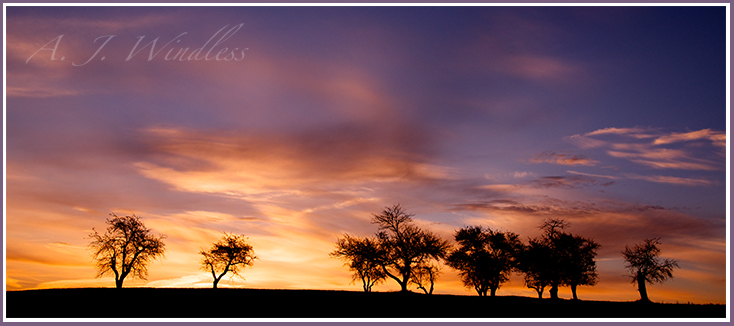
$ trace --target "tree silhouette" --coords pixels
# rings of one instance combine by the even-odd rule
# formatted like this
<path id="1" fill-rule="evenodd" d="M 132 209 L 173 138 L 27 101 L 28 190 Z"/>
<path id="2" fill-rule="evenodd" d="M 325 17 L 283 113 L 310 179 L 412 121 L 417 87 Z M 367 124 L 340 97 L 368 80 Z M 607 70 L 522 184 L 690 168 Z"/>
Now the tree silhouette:
<path id="1" fill-rule="evenodd" d="M 424 263 L 417 266 L 413 269 L 413 274 L 411 278 L 411 283 L 414 284 L 426 294 L 431 294 L 433 293 L 435 281 L 437 280 L 440 273 L 440 267 L 437 265 Z"/>
<path id="2" fill-rule="evenodd" d="M 598 277 L 596 270 L 596 263 L 594 259 L 596 255 L 596 251 L 600 246 L 599 244 L 590 239 L 585 238 L 568 234 L 562 234 L 559 238 L 559 242 L 561 243 L 562 251 L 566 256 L 564 260 L 564 275 L 563 284 L 570 286 L 574 300 L 578 300 L 577 293 L 577 287 L 580 285 L 595 285 Z"/>
<path id="3" fill-rule="evenodd" d="M 517 268 L 518 256 L 522 249 L 522 245 L 517 234 L 510 232 L 506 233 L 483 228 L 479 226 L 462 228 L 455 233 L 455 239 L 460 246 L 449 254 L 447 260 L 448 265 L 460 271 L 461 278 L 465 286 L 474 288 L 480 296 L 486 296 L 489 290 L 491 296 L 495 296 L 497 290 L 504 282 L 508 281 L 511 272 Z"/>
<path id="4" fill-rule="evenodd" d="M 145 227 L 136 215 L 120 217 L 113 213 L 105 222 L 109 225 L 104 234 L 99 234 L 95 229 L 90 235 L 91 241 L 89 246 L 93 251 L 93 257 L 96 262 L 97 277 L 112 273 L 115 277 L 116 288 L 122 288 L 124 279 L 129 275 L 134 278 L 146 279 L 148 274 L 147 265 L 151 260 L 164 255 L 165 246 L 161 239 L 165 239 L 164 235 L 155 236 L 151 234 L 151 230 Z"/>
<path id="5" fill-rule="evenodd" d="M 372 214 L 372 223 L 378 225 L 378 233 L 374 239 L 363 239 L 346 235 L 337 241 L 337 249 L 330 255 L 348 261 L 350 269 L 355 272 L 353 279 L 360 278 L 363 282 L 363 287 L 368 293 L 374 284 L 387 278 L 395 280 L 401 286 L 401 292 L 407 292 L 409 283 L 417 284 L 425 293 L 432 293 L 433 285 L 439 272 L 433 262 L 444 258 L 449 247 L 448 243 L 437 236 L 414 225 L 411 218 L 413 214 L 408 214 L 403 207 L 398 204 L 384 208 L 380 214 Z M 430 282 L 430 289 L 425 288 Z"/>
<path id="6" fill-rule="evenodd" d="M 408 283 L 413 276 L 416 267 L 428 264 L 433 260 L 443 259 L 449 248 L 449 244 L 432 233 L 420 229 L 412 223 L 412 214 L 408 214 L 399 204 L 385 208 L 380 214 L 373 214 L 372 223 L 377 224 L 379 228 L 378 238 L 381 251 L 381 263 L 384 273 L 389 277 L 397 282 L 401 287 L 401 292 L 407 292 Z"/>
<path id="7" fill-rule="evenodd" d="M 661 262 L 658 257 L 661 251 L 658 247 L 661 243 L 659 238 L 654 238 L 650 239 L 645 239 L 642 244 L 636 244 L 630 249 L 627 245 L 622 253 L 626 263 L 625 267 L 628 269 L 632 283 L 637 283 L 639 293 L 641 297 L 640 301 L 646 302 L 650 301 L 647 294 L 646 283 L 652 283 L 656 282 L 661 283 L 668 279 L 673 277 L 672 272 L 674 267 L 679 267 L 677 261 L 672 259 L 665 259 Z"/>
<path id="8" fill-rule="evenodd" d="M 562 247 L 560 239 L 564 228 L 569 225 L 563 219 L 551 219 L 546 221 L 540 228 L 544 231 L 544 236 L 537 242 L 548 249 L 549 256 L 544 267 L 545 279 L 549 281 L 549 291 L 551 299 L 558 299 L 558 291 L 564 280 L 565 254 Z"/>
<path id="9" fill-rule="evenodd" d="M 536 290 L 541 298 L 544 287 L 549 286 L 550 299 L 558 299 L 558 291 L 560 286 L 566 285 L 571 287 L 574 299 L 578 299 L 576 290 L 579 285 L 595 285 L 597 277 L 595 258 L 596 250 L 601 246 L 592 240 L 567 233 L 563 231 L 569 224 L 561 219 L 551 219 L 544 222 L 540 228 L 544 231 L 543 237 L 530 240 L 530 244 L 522 255 L 522 260 L 519 267 L 525 274 L 525 282 L 528 287 Z"/>
<path id="10" fill-rule="evenodd" d="M 524 273 L 524 282 L 527 287 L 535 290 L 538 294 L 538 298 L 542 298 L 543 293 L 545 288 L 550 286 L 550 276 L 547 270 L 549 264 L 548 260 L 551 258 L 551 248 L 543 242 L 536 239 L 531 239 L 528 246 L 525 247 L 519 258 L 519 268 L 522 273 Z"/>
<path id="11" fill-rule="evenodd" d="M 379 246 L 379 241 L 375 239 L 353 237 L 345 233 L 344 238 L 339 238 L 336 245 L 337 249 L 330 254 L 330 256 L 346 260 L 350 270 L 354 272 L 352 280 L 354 284 L 358 279 L 362 281 L 364 292 L 371 292 L 373 286 L 385 279 L 386 275 L 383 270 L 381 263 L 381 252 Z"/>
<path id="12" fill-rule="evenodd" d="M 213 288 L 216 289 L 219 282 L 226 274 L 230 272 L 236 276 L 240 276 L 241 268 L 252 265 L 257 258 L 254 253 L 253 247 L 247 242 L 247 238 L 243 235 L 224 233 L 222 239 L 212 245 L 208 251 L 201 251 L 200 253 L 203 257 L 201 264 L 203 270 L 210 272 L 213 278 Z"/>

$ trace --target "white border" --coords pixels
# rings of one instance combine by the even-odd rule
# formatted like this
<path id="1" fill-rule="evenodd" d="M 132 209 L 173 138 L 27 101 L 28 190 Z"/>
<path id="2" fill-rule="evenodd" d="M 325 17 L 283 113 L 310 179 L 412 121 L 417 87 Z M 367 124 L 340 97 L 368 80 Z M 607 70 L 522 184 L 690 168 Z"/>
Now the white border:
<path id="1" fill-rule="evenodd" d="M 7 30 L 6 7 L 19 6 L 88 6 L 108 7 L 121 6 L 208 7 L 226 6 L 251 7 L 267 6 L 274 7 L 318 7 L 322 6 L 335 7 L 368 6 L 455 7 L 477 6 L 486 7 L 502 6 L 523 7 L 533 6 L 538 7 L 577 6 L 609 7 L 614 6 L 626 7 L 643 6 L 722 6 L 726 8 L 726 135 L 731 136 L 730 121 L 730 68 L 730 3 L 209 3 L 41 3 L 3 3 L 3 86 L 3 254 L 3 289 L 3 322 L 158 322 L 174 322 L 178 323 L 193 322 L 300 322 L 419 322 L 423 323 L 434 322 L 500 322 L 504 323 L 525 322 L 656 322 L 670 323 L 681 322 L 687 323 L 716 322 L 730 322 L 731 303 L 730 290 L 730 244 L 730 188 L 731 184 L 730 163 L 730 142 L 726 148 L 726 277 L 726 291 L 727 309 L 725 318 L 648 318 L 644 319 L 630 318 L 466 318 L 459 319 L 453 318 L 225 318 L 219 319 L 197 318 L 30 318 L 6 318 L 6 280 L 7 276 L 6 261 L 6 224 L 7 172 L 6 168 L 7 152 L 7 79 L 6 58 Z"/>

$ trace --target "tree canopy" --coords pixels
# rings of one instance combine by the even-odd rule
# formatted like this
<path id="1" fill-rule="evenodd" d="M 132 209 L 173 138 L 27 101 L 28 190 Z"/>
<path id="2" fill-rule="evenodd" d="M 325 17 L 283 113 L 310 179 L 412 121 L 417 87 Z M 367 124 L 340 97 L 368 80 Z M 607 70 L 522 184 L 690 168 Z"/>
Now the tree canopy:
<path id="1" fill-rule="evenodd" d="M 631 248 L 626 246 L 622 254 L 626 262 L 625 266 L 629 272 L 629 276 L 633 284 L 637 283 L 641 298 L 640 300 L 646 302 L 650 301 L 647 294 L 646 283 L 652 283 L 656 282 L 661 283 L 672 277 L 673 268 L 679 267 L 678 262 L 672 259 L 665 259 L 661 261 L 658 257 L 661 251 L 658 246 L 661 245 L 660 238 L 654 238 L 650 239 L 645 239 L 642 244 L 636 244 Z"/>
<path id="2" fill-rule="evenodd" d="M 163 256 L 165 252 L 165 246 L 162 240 L 166 237 L 163 235 L 155 236 L 144 225 L 136 215 L 120 217 L 113 213 L 106 221 L 108 225 L 105 234 L 99 234 L 95 229 L 90 235 L 91 241 L 89 246 L 93 251 L 93 257 L 96 262 L 97 277 L 109 274 L 114 274 L 116 288 L 122 288 L 124 279 L 129 275 L 134 278 L 146 279 L 148 274 L 147 265 L 151 260 Z"/>
<path id="3" fill-rule="evenodd" d="M 401 291 L 406 292 L 409 283 L 414 276 L 417 267 L 428 265 L 433 260 L 439 260 L 445 257 L 450 246 L 447 241 L 440 239 L 437 235 L 419 228 L 412 223 L 412 214 L 408 214 L 405 209 L 398 204 L 386 208 L 379 214 L 373 214 L 372 223 L 377 224 L 379 228 L 378 238 L 381 251 L 381 263 L 384 273 L 390 278 L 396 281 L 401 287 Z"/>
<path id="4" fill-rule="evenodd" d="M 522 249 L 522 244 L 517 233 L 495 231 L 477 226 L 463 228 L 455 232 L 455 239 L 459 246 L 448 255 L 447 264 L 460 272 L 461 279 L 465 286 L 474 288 L 480 296 L 486 296 L 489 290 L 491 296 L 495 296 L 497 290 L 504 282 L 508 281 L 512 271 L 516 269 L 518 261 L 518 256 Z"/>
<path id="5" fill-rule="evenodd" d="M 578 299 L 576 290 L 579 285 L 595 285 L 597 278 L 595 256 L 600 245 L 590 239 L 564 232 L 569 224 L 561 219 L 551 219 L 544 222 L 540 228 L 545 232 L 540 238 L 532 239 L 522 255 L 522 260 L 519 267 L 525 274 L 525 282 L 527 287 L 535 289 L 540 298 L 545 287 L 550 286 L 549 294 L 552 299 L 558 299 L 558 290 L 560 286 L 570 286 L 574 299 Z"/>
<path id="6" fill-rule="evenodd" d="M 211 273 L 213 279 L 213 288 L 216 289 L 219 282 L 227 273 L 231 273 L 236 276 L 241 276 L 240 271 L 247 266 L 251 266 L 257 258 L 254 253 L 253 247 L 247 242 L 247 238 L 243 235 L 224 233 L 223 237 L 217 242 L 207 251 L 202 250 L 200 253 L 203 257 L 201 264 L 203 269 Z"/>
<path id="7" fill-rule="evenodd" d="M 330 256 L 346 260 L 350 269 L 355 273 L 353 279 L 362 279 L 364 291 L 369 292 L 374 284 L 388 278 L 395 280 L 401 286 L 401 291 L 406 292 L 410 283 L 415 284 L 426 293 L 432 293 L 434 283 L 438 275 L 438 268 L 434 263 L 444 258 L 450 245 L 431 232 L 423 230 L 412 223 L 411 215 L 400 204 L 383 208 L 382 213 L 372 215 L 372 223 L 378 225 L 378 232 L 374 238 L 360 238 L 347 235 L 337 240 L 337 248 Z"/>
<path id="8" fill-rule="evenodd" d="M 346 264 L 353 273 L 352 283 L 361 280 L 364 292 L 371 292 L 373 286 L 385 279 L 386 275 L 383 270 L 381 263 L 381 252 L 379 246 L 379 241 L 376 239 L 355 237 L 345 234 L 344 237 L 338 239 L 335 250 L 329 256 L 346 260 Z"/>

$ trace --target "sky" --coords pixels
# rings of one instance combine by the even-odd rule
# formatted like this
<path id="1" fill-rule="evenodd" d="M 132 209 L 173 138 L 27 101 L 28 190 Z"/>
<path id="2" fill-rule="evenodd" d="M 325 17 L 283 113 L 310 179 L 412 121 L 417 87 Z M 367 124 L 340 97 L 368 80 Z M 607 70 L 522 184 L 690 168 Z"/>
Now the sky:
<path id="1" fill-rule="evenodd" d="M 640 298 L 625 269 L 621 251 L 648 238 L 661 238 L 661 257 L 679 260 L 673 279 L 647 287 L 651 300 L 661 302 L 726 303 L 727 275 L 727 56 L 726 7 L 52 7 L 6 7 L 5 170 L 5 285 L 7 290 L 68 287 L 114 287 L 113 276 L 96 278 L 88 239 L 92 229 L 105 230 L 108 214 L 137 215 L 156 234 L 165 234 L 166 256 L 150 263 L 148 280 L 125 279 L 125 286 L 172 287 L 211 287 L 212 277 L 200 268 L 201 252 L 227 232 L 246 235 L 259 259 L 238 278 L 224 279 L 219 287 L 361 290 L 342 261 L 328 256 L 341 235 L 370 236 L 378 231 L 369 219 L 388 205 L 400 204 L 412 213 L 415 224 L 452 242 L 455 230 L 476 225 L 517 233 L 524 242 L 541 235 L 540 225 L 550 217 L 569 222 L 568 232 L 593 239 L 601 245 L 597 255 L 598 285 L 578 287 L 580 299 L 630 301 Z M 437 294 L 476 295 L 462 285 L 457 272 L 445 265 L 434 289 Z M 496 294 L 535 296 L 516 273 Z M 397 283 L 389 279 L 374 291 L 399 291 Z M 559 297 L 571 298 L 571 289 L 561 288 Z"/>

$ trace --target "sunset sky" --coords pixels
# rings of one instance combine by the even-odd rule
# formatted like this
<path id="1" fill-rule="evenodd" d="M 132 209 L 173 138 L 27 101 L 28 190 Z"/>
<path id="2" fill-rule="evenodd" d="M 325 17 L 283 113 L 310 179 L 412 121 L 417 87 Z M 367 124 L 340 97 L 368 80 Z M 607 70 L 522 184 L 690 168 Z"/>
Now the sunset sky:
<path id="1" fill-rule="evenodd" d="M 580 299 L 633 301 L 640 297 L 626 276 L 621 251 L 648 238 L 661 237 L 663 257 L 677 259 L 680 265 L 669 282 L 648 287 L 651 301 L 726 303 L 727 268 L 727 140 L 726 7 L 66 7 L 11 7 L 6 7 L 6 146 L 5 285 L 7 290 L 63 287 L 114 286 L 113 276 L 96 279 L 87 238 L 93 227 L 104 231 L 108 214 L 137 215 L 157 234 L 166 234 L 166 257 L 150 263 L 148 281 L 126 279 L 125 286 L 174 287 L 211 287 L 212 277 L 199 269 L 200 252 L 228 232 L 246 235 L 260 260 L 242 273 L 245 279 L 224 279 L 219 287 L 361 290 L 341 261 L 328 256 L 343 233 L 367 237 L 378 231 L 369 218 L 386 206 L 399 203 L 414 215 L 415 223 L 449 241 L 459 227 L 478 225 L 518 233 L 524 242 L 541 234 L 538 226 L 551 217 L 569 221 L 568 232 L 592 238 L 601 245 L 597 258 L 599 283 L 578 288 Z M 477 295 L 463 286 L 456 271 L 445 266 L 434 293 Z M 535 296 L 518 274 L 496 294 Z M 399 291 L 397 283 L 389 279 L 374 291 Z M 559 296 L 570 299 L 571 290 L 562 287 Z"/>

